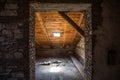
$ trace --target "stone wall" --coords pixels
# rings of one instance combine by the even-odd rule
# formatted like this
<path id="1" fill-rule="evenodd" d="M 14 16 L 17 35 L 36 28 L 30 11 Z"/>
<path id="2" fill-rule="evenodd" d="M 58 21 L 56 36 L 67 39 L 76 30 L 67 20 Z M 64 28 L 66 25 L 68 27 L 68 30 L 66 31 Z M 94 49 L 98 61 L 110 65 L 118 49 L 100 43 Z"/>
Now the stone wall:
<path id="1" fill-rule="evenodd" d="M 29 57 L 28 52 L 28 25 L 25 23 L 28 23 L 28 19 L 23 16 L 25 16 L 29 13 L 25 12 L 27 11 L 25 7 L 27 6 L 24 1 L 20 1 L 10 0 L 12 1 L 6 0 L 5 4 L 0 6 L 4 7 L 0 10 L 0 80 L 28 80 L 29 78 L 29 71 L 28 64 L 29 66 L 28 55 Z M 20 13 L 23 11 L 24 11 L 24 13 Z M 24 10 L 23 8 L 24 5 Z M 1 0 L 3 1 L 5 0 Z"/>

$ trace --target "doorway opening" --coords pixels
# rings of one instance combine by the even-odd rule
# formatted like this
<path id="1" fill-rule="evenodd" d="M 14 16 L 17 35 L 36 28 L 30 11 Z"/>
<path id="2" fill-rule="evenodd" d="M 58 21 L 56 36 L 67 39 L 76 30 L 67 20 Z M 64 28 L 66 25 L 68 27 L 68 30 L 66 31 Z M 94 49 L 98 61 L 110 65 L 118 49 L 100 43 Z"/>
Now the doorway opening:
<path id="1" fill-rule="evenodd" d="M 91 80 L 92 72 L 92 41 L 91 34 L 92 36 L 91 17 L 91 5 L 89 4 L 55 4 L 47 3 L 43 4 L 37 3 L 35 3 L 30 5 L 30 15 L 29 40 L 29 47 L 30 45 L 29 51 L 30 71 L 30 80 L 57 80 L 55 79 L 62 80 L 70 79 L 72 80 L 76 79 L 77 80 Z M 76 75 L 75 73 L 81 73 Z"/>

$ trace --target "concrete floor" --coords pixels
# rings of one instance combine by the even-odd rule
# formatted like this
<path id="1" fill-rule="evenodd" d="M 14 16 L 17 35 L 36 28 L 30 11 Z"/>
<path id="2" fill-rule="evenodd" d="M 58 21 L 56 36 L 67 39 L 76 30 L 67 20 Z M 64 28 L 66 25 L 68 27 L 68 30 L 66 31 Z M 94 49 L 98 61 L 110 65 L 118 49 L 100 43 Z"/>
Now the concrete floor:
<path id="1" fill-rule="evenodd" d="M 34 80 L 81 80 L 81 76 L 79 72 L 76 67 L 75 67 L 73 63 L 69 57 L 64 57 L 60 58 L 56 57 L 53 58 L 53 57 L 49 58 L 41 58 L 36 60 L 35 69 L 35 77 L 36 79 Z"/>

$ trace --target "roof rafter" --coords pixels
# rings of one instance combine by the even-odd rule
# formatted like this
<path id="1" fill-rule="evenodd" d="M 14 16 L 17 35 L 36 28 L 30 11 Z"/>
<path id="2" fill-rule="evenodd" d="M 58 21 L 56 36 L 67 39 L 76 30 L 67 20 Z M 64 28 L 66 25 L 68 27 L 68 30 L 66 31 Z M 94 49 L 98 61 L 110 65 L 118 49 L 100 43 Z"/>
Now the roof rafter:
<path id="1" fill-rule="evenodd" d="M 74 29 L 78 31 L 84 38 L 84 35 L 85 37 L 84 32 L 72 19 L 71 21 L 71 18 L 66 15 L 65 12 L 63 12 L 59 11 L 58 13 L 70 24 L 72 25 Z"/>
<path id="2" fill-rule="evenodd" d="M 40 23 L 45 33 L 47 41 L 48 41 L 50 46 L 52 47 L 52 43 L 50 41 L 47 30 L 43 22 L 43 20 L 41 14 L 40 13 L 37 15 L 39 19 L 41 22 Z"/>
<path id="3" fill-rule="evenodd" d="M 79 20 L 78 23 L 79 27 L 80 26 L 82 22 L 84 14 L 83 16 L 83 14 L 82 12 Z M 77 31 L 75 31 L 74 36 L 72 42 L 73 44 L 74 42 L 74 41 L 76 37 L 76 35 L 78 35 Z"/>

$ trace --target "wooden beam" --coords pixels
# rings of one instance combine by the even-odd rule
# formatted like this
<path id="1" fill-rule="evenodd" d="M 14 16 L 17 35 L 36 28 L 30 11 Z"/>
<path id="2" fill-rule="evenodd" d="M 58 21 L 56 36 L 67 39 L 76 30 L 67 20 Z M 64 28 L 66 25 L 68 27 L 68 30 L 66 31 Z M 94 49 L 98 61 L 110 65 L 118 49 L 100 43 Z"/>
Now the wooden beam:
<path id="1" fill-rule="evenodd" d="M 74 36 L 72 40 L 72 43 L 74 43 L 77 33 L 77 31 L 75 31 Z"/>
<path id="2" fill-rule="evenodd" d="M 84 34 L 84 31 L 72 20 L 71 19 L 71 18 L 67 16 L 64 12 L 58 12 L 68 23 L 72 25 L 74 29 L 78 31 L 82 36 L 86 36 Z"/>
<path id="3" fill-rule="evenodd" d="M 58 48 L 60 49 L 56 48 L 40 48 L 42 49 L 38 49 L 42 51 L 43 49 L 43 51 L 50 50 L 69 50 L 74 51 L 76 49 L 66 48 Z"/>
<path id="4" fill-rule="evenodd" d="M 41 14 L 39 14 L 41 13 L 37 14 L 38 19 L 41 21 L 40 23 L 46 35 L 46 38 L 50 46 L 52 47 L 52 43 L 50 41 L 47 30 L 43 22 L 43 20 Z"/>
<path id="5" fill-rule="evenodd" d="M 80 18 L 78 22 L 79 27 L 80 26 L 82 22 L 84 14 L 83 16 L 83 13 L 81 13 Z M 78 31 L 75 31 L 74 36 L 72 42 L 73 44 L 75 39 L 76 38 L 77 32 Z"/>
<path id="6" fill-rule="evenodd" d="M 64 31 L 64 35 L 63 44 L 63 48 L 65 45 L 65 41 L 66 35 L 65 31 L 66 33 L 66 26 L 65 24 Z"/>

